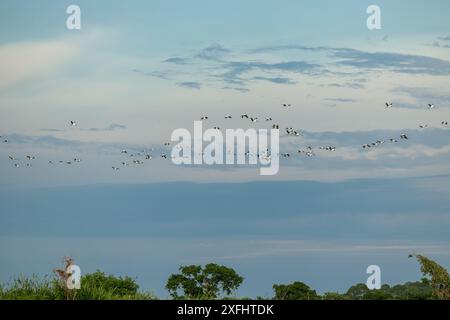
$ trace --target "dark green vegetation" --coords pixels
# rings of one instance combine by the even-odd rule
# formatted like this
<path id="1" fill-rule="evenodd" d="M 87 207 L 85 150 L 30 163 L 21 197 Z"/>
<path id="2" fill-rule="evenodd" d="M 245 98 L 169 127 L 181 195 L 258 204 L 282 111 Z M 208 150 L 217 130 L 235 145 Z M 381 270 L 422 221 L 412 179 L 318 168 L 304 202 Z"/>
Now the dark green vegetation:
<path id="1" fill-rule="evenodd" d="M 365 284 L 361 283 L 354 285 L 348 289 L 346 293 L 342 294 L 335 292 L 327 292 L 321 296 L 317 294 L 315 290 L 311 289 L 308 285 L 300 282 L 296 282 L 288 285 L 274 285 L 275 296 L 274 299 L 281 300 L 423 300 L 436 299 L 437 297 L 433 296 L 432 286 L 429 280 L 425 278 L 418 282 L 410 282 L 403 284 L 390 287 L 389 285 L 384 284 L 380 290 L 369 290 Z"/>
<path id="2" fill-rule="evenodd" d="M 174 299 L 216 299 L 222 294 L 230 295 L 235 290 L 242 284 L 244 278 L 238 275 L 233 269 L 215 264 L 209 263 L 203 268 L 200 266 L 192 265 L 179 267 L 181 274 L 172 274 L 167 281 L 166 288 Z"/>
<path id="3" fill-rule="evenodd" d="M 301 282 L 295 282 L 291 284 L 277 284 L 273 285 L 274 297 L 266 299 L 285 300 L 393 300 L 397 299 L 406 300 L 429 300 L 433 299 L 450 300 L 450 277 L 446 269 L 428 258 L 421 255 L 409 255 L 415 257 L 420 264 L 424 277 L 420 281 L 390 286 L 385 284 L 378 290 L 369 290 L 365 284 L 360 283 L 349 288 L 346 293 L 328 292 L 320 296 L 315 290 Z M 80 300 L 146 300 L 157 299 L 152 294 L 140 291 L 136 280 L 129 277 L 118 277 L 106 274 L 100 271 L 82 276 L 81 281 L 81 290 L 69 290 L 65 287 L 64 276 L 59 271 L 58 277 L 46 277 L 42 279 L 35 276 L 29 278 L 21 277 L 17 278 L 7 285 L 0 285 L 0 299 L 55 300 L 75 299 Z M 204 266 L 192 265 L 179 267 L 180 273 L 170 275 L 165 287 L 173 299 L 226 299 L 231 297 L 234 292 L 242 283 L 244 279 L 231 268 L 211 263 Z"/>
<path id="4" fill-rule="evenodd" d="M 272 285 L 275 292 L 275 296 L 274 299 L 279 300 L 315 300 L 320 299 L 315 290 L 312 289 L 307 285 L 301 282 L 296 282 L 286 285 Z"/>
<path id="5" fill-rule="evenodd" d="M 145 300 L 156 299 L 152 294 L 138 291 L 139 287 L 135 280 L 129 277 L 124 278 L 107 275 L 100 271 L 96 271 L 95 273 L 83 275 L 81 281 L 81 289 L 68 291 L 57 277 L 40 279 L 36 276 L 28 278 L 20 277 L 7 286 L 0 286 L 0 299 L 12 300 L 64 300 L 68 299 L 85 300 Z"/>
<path id="6" fill-rule="evenodd" d="M 421 266 L 421 272 L 430 280 L 429 282 L 432 288 L 433 296 L 440 299 L 450 300 L 450 277 L 446 269 L 441 266 L 437 263 L 426 257 L 421 255 L 410 255 L 410 257 L 415 256 L 419 262 Z"/>

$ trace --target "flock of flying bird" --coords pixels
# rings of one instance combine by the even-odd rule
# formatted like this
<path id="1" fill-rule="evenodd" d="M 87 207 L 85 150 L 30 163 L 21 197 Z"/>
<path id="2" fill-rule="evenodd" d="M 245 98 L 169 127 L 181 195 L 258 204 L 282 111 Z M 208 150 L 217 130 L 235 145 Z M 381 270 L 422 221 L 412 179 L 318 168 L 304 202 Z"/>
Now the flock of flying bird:
<path id="1" fill-rule="evenodd" d="M 126 167 L 131 164 L 138 165 L 144 164 L 144 162 L 153 159 L 153 154 L 154 148 L 142 150 L 138 152 L 132 152 L 125 149 L 121 150 L 120 154 L 125 157 L 120 164 L 110 167 L 115 171 L 120 170 L 121 167 Z M 385 140 L 379 140 L 361 145 L 363 149 L 371 149 L 382 145 L 387 142 L 394 143 L 409 140 L 408 136 L 403 132 L 399 137 L 389 138 Z M 337 148 L 333 146 L 324 146 L 316 147 L 308 146 L 304 149 L 298 149 L 298 154 L 310 157 L 315 156 L 314 149 L 332 152 Z M 56 162 L 50 160 L 47 164 L 52 165 L 56 163 L 69 165 L 83 162 L 80 158 L 75 157 L 70 160 L 60 160 Z M 287 127 L 283 130 L 286 136 L 304 136 L 299 130 L 295 130 L 291 127 Z M 259 118 L 245 113 L 240 115 L 241 119 L 249 120 L 252 123 L 259 122 Z M 163 144 L 163 149 L 168 151 L 160 153 L 160 158 L 165 159 L 169 158 L 168 153 L 171 143 L 167 142 Z M 23 164 L 26 168 L 32 166 L 31 162 L 37 158 L 32 155 L 28 155 L 23 159 L 27 161 Z M 268 149 L 264 152 L 256 156 L 270 161 L 271 155 Z M 18 159 L 14 156 L 10 154 L 9 158 L 13 163 L 14 167 L 18 168 L 21 166 Z M 284 158 L 291 158 L 291 153 L 285 152 L 278 155 Z M 5 144 L 11 142 L 8 138 L 0 136 L 0 141 Z M 70 120 L 68 126 L 75 127 L 78 125 L 76 121 Z M 385 108 L 391 108 L 395 105 L 391 102 L 385 102 Z M 264 117 L 264 123 L 273 122 L 272 117 Z M 209 120 L 209 116 L 205 115 L 199 118 L 202 122 Z M 272 123 L 271 129 L 280 129 L 280 125 Z M 292 108 L 291 104 L 286 103 L 282 104 L 282 108 Z M 435 104 L 428 104 L 426 109 L 431 110 L 435 108 Z M 418 128 L 423 129 L 428 128 L 428 124 L 421 124 Z M 232 119 L 233 115 L 227 114 L 223 117 L 226 119 Z M 441 126 L 448 126 L 448 121 L 442 121 Z M 214 125 L 213 129 L 220 130 L 220 127 Z M 248 156 L 251 154 L 247 151 L 244 156 Z"/>

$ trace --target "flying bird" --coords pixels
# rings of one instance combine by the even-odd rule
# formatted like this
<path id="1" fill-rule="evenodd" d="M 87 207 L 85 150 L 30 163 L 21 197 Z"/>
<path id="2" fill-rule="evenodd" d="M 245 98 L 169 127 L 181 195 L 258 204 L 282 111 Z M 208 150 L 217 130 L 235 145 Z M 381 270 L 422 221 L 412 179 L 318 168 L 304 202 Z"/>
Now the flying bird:
<path id="1" fill-rule="evenodd" d="M 298 136 L 302 135 L 299 131 L 295 130 L 291 127 L 290 128 L 286 128 L 286 133 L 289 135 L 293 135 Z"/>
<path id="2" fill-rule="evenodd" d="M 327 147 L 321 147 L 318 149 L 329 151 L 334 151 L 337 149 L 333 146 L 329 146 Z"/>
<path id="3" fill-rule="evenodd" d="M 430 110 L 435 108 L 435 105 L 433 104 L 428 104 L 429 111 Z"/>
<path id="4" fill-rule="evenodd" d="M 313 152 L 311 147 L 308 147 L 307 150 L 302 150 L 300 149 L 299 148 L 298 153 L 303 154 L 309 157 L 315 156 L 314 152 Z"/>
<path id="5" fill-rule="evenodd" d="M 72 121 L 71 119 L 70 124 L 70 126 L 77 126 L 77 125 L 76 121 Z"/>
<path id="6" fill-rule="evenodd" d="M 385 103 L 385 108 L 392 108 L 393 107 L 393 103 L 391 101 L 390 103 L 388 102 Z"/>

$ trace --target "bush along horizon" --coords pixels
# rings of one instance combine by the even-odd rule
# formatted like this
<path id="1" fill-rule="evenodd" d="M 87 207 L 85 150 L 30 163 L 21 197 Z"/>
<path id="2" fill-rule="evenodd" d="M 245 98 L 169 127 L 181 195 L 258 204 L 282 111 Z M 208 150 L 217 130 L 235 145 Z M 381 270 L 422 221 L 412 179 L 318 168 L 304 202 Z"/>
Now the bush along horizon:
<path id="1" fill-rule="evenodd" d="M 65 271 L 73 260 L 65 258 L 65 268 L 54 270 L 54 275 L 41 277 L 34 275 L 29 277 L 21 276 L 16 277 L 9 284 L 0 284 L 0 300 L 154 300 L 158 298 L 150 292 L 140 290 L 136 279 L 127 276 L 123 277 L 106 274 L 99 270 L 81 276 L 81 284 L 80 289 L 68 290 L 66 283 L 68 275 Z M 365 284 L 359 283 L 352 286 L 344 293 L 334 292 L 325 292 L 322 296 L 305 283 L 298 281 L 288 284 L 273 284 L 274 297 L 259 297 L 255 299 L 290 300 L 450 300 L 450 277 L 448 271 L 436 262 L 422 255 L 410 254 L 410 258 L 416 258 L 419 263 L 423 278 L 419 281 L 393 285 L 384 284 L 378 290 L 369 290 Z M 166 283 L 166 288 L 171 298 L 178 300 L 250 299 L 246 297 L 236 297 L 235 293 L 245 279 L 233 269 L 222 265 L 211 263 L 204 266 L 198 265 L 179 266 L 179 273 L 170 275 Z"/>

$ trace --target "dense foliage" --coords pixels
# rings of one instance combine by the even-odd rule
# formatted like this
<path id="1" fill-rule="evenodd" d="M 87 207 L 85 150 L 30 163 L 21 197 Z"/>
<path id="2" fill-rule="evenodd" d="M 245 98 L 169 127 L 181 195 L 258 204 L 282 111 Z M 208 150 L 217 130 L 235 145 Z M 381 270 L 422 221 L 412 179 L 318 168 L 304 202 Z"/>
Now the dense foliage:
<path id="1" fill-rule="evenodd" d="M 174 299 L 214 299 L 221 295 L 225 294 L 229 295 L 241 285 L 244 279 L 236 273 L 233 269 L 223 266 L 211 263 L 203 267 L 197 265 L 181 266 L 179 269 L 181 274 L 172 274 L 167 281 L 166 288 Z"/>
<path id="2" fill-rule="evenodd" d="M 438 299 L 443 299 L 450 300 L 450 277 L 448 271 L 437 263 L 426 257 L 421 255 L 410 255 L 410 257 L 415 256 L 421 266 L 421 271 L 429 280 L 433 292 L 433 296 Z"/>
<path id="3" fill-rule="evenodd" d="M 273 288 L 275 292 L 275 296 L 274 299 L 279 300 L 314 300 L 319 299 L 319 297 L 316 292 L 316 291 L 312 289 L 307 285 L 301 282 L 296 282 L 286 285 L 274 285 Z"/>
<path id="4" fill-rule="evenodd" d="M 351 286 L 345 293 L 329 292 L 320 295 L 306 284 L 298 281 L 290 284 L 273 284 L 274 295 L 272 299 L 281 300 L 413 300 L 450 299 L 450 278 L 446 269 L 428 258 L 421 255 L 410 255 L 419 261 L 424 278 L 419 281 L 391 286 L 385 284 L 378 290 L 369 290 L 365 284 L 361 283 Z M 90 274 L 83 275 L 81 279 L 81 289 L 68 291 L 60 277 L 18 277 L 7 285 L 0 284 L 0 299 L 55 300 L 71 299 L 80 300 L 116 300 L 120 299 L 135 300 L 145 300 L 156 299 L 153 295 L 139 291 L 139 287 L 135 279 L 128 277 L 118 277 L 98 271 Z M 198 265 L 180 266 L 180 273 L 169 275 L 166 287 L 173 299 L 209 299 L 228 298 L 242 283 L 244 279 L 232 268 L 210 263 L 203 267 Z"/>
<path id="5" fill-rule="evenodd" d="M 81 279 L 81 289 L 68 291 L 61 282 L 60 279 L 47 277 L 40 279 L 36 276 L 28 277 L 20 277 L 15 279 L 7 286 L 0 285 L 0 299 L 13 300 L 19 299 L 24 300 L 64 300 L 68 299 L 81 300 L 116 300 L 120 299 L 133 300 L 142 300 L 155 299 L 151 294 L 137 291 L 139 287 L 135 280 L 129 277 L 124 278 L 106 274 L 100 271 L 96 271 L 95 273 L 83 275 Z"/>

